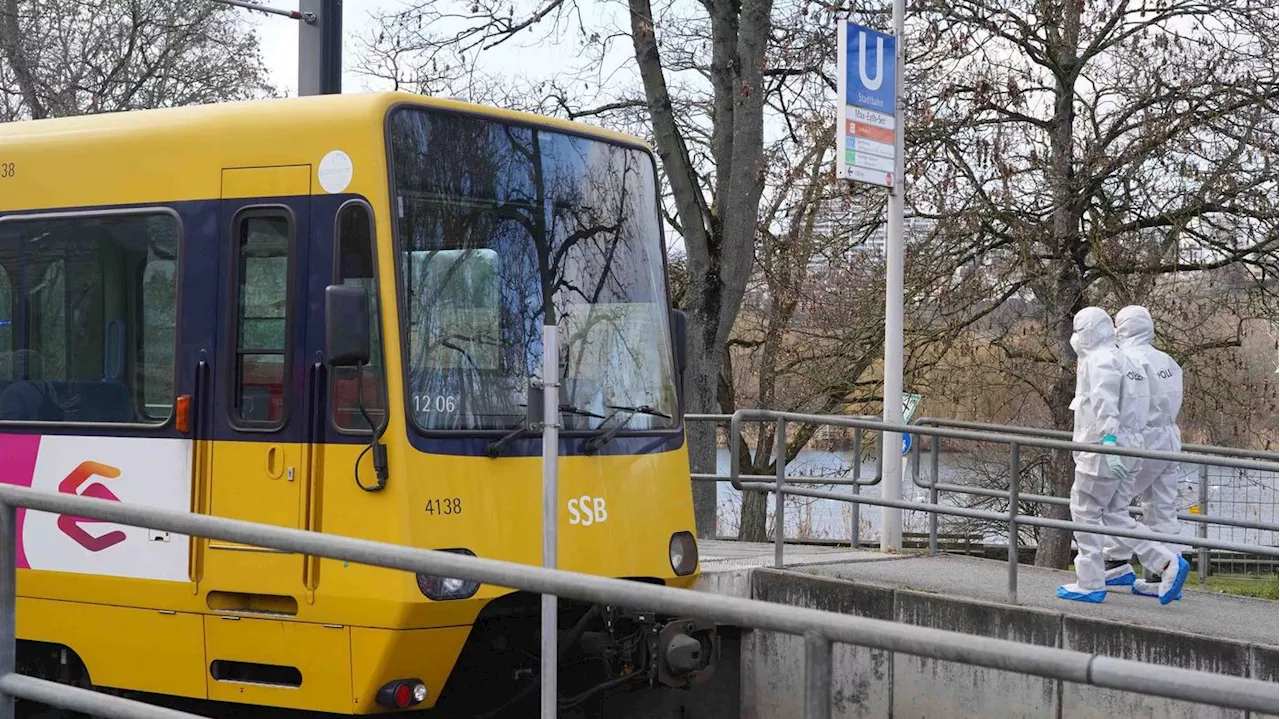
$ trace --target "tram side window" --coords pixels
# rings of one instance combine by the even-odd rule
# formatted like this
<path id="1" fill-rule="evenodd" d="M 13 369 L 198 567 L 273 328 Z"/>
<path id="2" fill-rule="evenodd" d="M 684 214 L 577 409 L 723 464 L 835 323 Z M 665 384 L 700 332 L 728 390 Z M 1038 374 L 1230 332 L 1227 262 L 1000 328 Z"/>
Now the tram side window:
<path id="1" fill-rule="evenodd" d="M 177 217 L 163 213 L 99 216 L 83 216 L 0 222 L 0 265 L 15 271 L 0 290 L 0 325 L 0 347 L 12 348 L 0 374 L 0 421 L 162 424 L 171 417 L 175 354 L 172 328 L 176 310 L 176 285 L 171 281 L 145 291 L 140 279 L 176 259 L 179 230 Z M 155 342 L 157 327 L 170 326 L 166 341 Z"/>
<path id="2" fill-rule="evenodd" d="M 13 325 L 14 319 L 12 295 L 12 286 L 8 273 L 3 265 L 0 265 L 0 357 L 4 357 L 6 361 L 0 361 L 0 381 L 11 380 L 9 354 L 12 350 Z"/>
<path id="3" fill-rule="evenodd" d="M 285 420 L 286 394 L 290 240 L 290 220 L 281 213 L 256 213 L 241 217 L 238 226 L 238 263 L 237 268 L 238 304 L 234 372 L 233 415 L 239 424 L 278 428 Z"/>
<path id="4" fill-rule="evenodd" d="M 142 333 L 140 333 L 138 351 L 143 358 L 146 370 L 141 377 L 141 388 L 143 400 L 143 411 L 151 420 L 169 417 L 175 396 L 174 373 L 163 371 L 163 358 L 172 354 L 176 339 L 176 306 L 162 302 L 162 298 L 172 297 L 176 294 L 177 266 L 175 259 L 156 257 L 148 262 L 139 274 L 140 291 L 143 298 L 140 308 Z"/>
<path id="5" fill-rule="evenodd" d="M 357 383 L 357 373 L 354 367 L 334 367 L 333 418 L 335 426 L 341 430 L 369 431 L 369 424 L 360 412 L 360 400 L 362 392 L 364 407 L 375 424 L 381 426 L 384 415 L 383 379 L 384 369 L 381 349 L 377 278 L 373 238 L 373 222 L 368 208 L 362 204 L 350 204 L 343 208 L 338 219 L 336 283 L 364 287 L 368 291 L 370 320 L 370 363 L 359 370 L 361 382 Z"/>

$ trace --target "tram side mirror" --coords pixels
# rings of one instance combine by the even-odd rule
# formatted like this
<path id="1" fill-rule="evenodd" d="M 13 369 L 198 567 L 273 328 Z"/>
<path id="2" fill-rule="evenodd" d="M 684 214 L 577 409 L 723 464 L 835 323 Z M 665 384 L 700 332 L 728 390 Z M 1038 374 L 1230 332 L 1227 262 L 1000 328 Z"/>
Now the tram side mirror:
<path id="1" fill-rule="evenodd" d="M 528 427 L 533 427 L 543 422 L 544 412 L 545 393 L 542 385 L 538 382 L 531 380 L 528 387 L 526 411 L 526 421 Z"/>
<path id="2" fill-rule="evenodd" d="M 687 364 L 687 316 L 682 310 L 671 310 L 671 322 L 675 343 L 675 352 L 676 372 L 678 377 L 682 377 Z"/>
<path id="3" fill-rule="evenodd" d="M 363 287 L 346 285 L 330 285 L 325 290 L 326 330 L 325 346 L 327 362 L 331 367 L 368 365 L 370 359 L 370 334 L 368 300 L 367 290 Z"/>

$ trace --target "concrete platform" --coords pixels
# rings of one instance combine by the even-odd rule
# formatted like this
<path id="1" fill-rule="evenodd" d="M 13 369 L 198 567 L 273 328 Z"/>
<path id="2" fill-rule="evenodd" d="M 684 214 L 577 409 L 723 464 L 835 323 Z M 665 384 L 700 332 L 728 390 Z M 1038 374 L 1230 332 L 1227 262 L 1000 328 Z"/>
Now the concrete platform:
<path id="1" fill-rule="evenodd" d="M 1220 594 L 1199 589 L 1194 575 L 1188 579 L 1182 600 L 1161 606 L 1156 599 L 1133 595 L 1127 587 L 1111 588 L 1106 601 L 1098 605 L 1057 599 L 1056 587 L 1074 581 L 1073 573 L 1020 564 L 1018 575 L 1018 605 L 1068 615 L 1114 621 L 1132 625 L 1240 641 L 1273 647 L 1280 643 L 1280 602 Z M 910 590 L 1007 606 L 1007 563 L 1000 561 L 954 555 L 896 554 L 806 545 L 787 545 L 784 552 L 785 568 L 794 571 L 841 579 L 875 587 Z M 745 577 L 718 576 L 755 568 L 774 567 L 773 544 L 704 540 L 699 543 L 705 590 L 748 596 L 741 591 L 730 591 L 736 585 L 746 586 Z"/>
<path id="2" fill-rule="evenodd" d="M 1056 587 L 1073 580 L 1075 574 L 1023 565 L 1019 569 L 1018 604 L 1007 603 L 1007 564 L 1002 561 L 950 555 L 884 554 L 876 551 L 796 545 L 786 547 L 784 568 L 775 568 L 773 545 L 702 541 L 701 590 L 797 606 L 1201 671 L 1277 682 L 1279 626 L 1278 602 L 1216 594 L 1186 586 L 1182 600 L 1162 606 L 1155 599 L 1132 595 L 1127 588 L 1110 592 L 1105 603 L 1095 605 L 1057 599 Z M 841 644 L 834 647 L 832 718 L 873 717 L 934 719 L 938 717 L 1010 718 L 1143 717 L 1254 719 L 1261 715 L 1001 671 L 862 646 Z M 803 716 L 804 646 L 799 637 L 762 631 L 743 631 L 739 642 L 740 702 L 738 716 L 751 719 Z"/>

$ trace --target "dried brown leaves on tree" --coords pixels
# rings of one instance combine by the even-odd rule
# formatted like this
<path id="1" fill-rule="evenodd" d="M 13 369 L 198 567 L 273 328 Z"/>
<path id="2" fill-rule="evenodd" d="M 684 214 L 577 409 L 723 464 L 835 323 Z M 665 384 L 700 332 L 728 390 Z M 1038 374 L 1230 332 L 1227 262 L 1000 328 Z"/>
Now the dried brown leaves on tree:
<path id="1" fill-rule="evenodd" d="M 1114 311 L 1128 303 L 1149 302 L 1165 349 L 1189 363 L 1189 405 L 1194 415 L 1204 365 L 1196 365 L 1197 355 L 1242 344 L 1242 330 L 1258 320 L 1275 325 L 1276 241 L 1276 123 L 1275 8 L 1261 3 L 1175 0 L 1152 4 L 1107 0 L 1068 3 L 949 1 L 917 4 L 917 35 L 956 61 L 931 89 L 926 110 L 933 127 L 930 164 L 920 166 L 912 183 L 916 208 L 939 219 L 956 218 L 984 251 L 975 261 L 985 276 L 1004 275 L 1021 288 L 972 338 L 970 364 L 952 356 L 952 363 L 1003 380 L 1009 401 L 1032 402 L 1008 412 L 1008 420 L 1042 417 L 1058 428 L 1070 428 L 1076 358 L 1068 346 L 1073 314 L 1088 304 Z M 1048 532 L 1041 539 L 1037 563 L 1065 567 L 1069 541 L 1064 532 Z M 1071 459 L 1061 454 L 1050 463 L 1048 490 L 1066 497 L 1072 481 Z M 1186 286 L 1234 277 L 1229 302 L 1218 301 Z M 1188 322 L 1206 310 L 1220 322 Z M 1194 329 L 1196 337 L 1179 336 L 1179 328 Z"/>

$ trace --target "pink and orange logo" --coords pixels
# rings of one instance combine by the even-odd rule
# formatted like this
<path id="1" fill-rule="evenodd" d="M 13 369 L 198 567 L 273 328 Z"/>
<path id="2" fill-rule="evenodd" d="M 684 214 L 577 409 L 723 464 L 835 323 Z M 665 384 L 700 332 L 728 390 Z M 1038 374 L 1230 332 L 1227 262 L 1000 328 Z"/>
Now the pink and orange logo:
<path id="1" fill-rule="evenodd" d="M 119 477 L 121 472 L 118 468 L 92 461 L 84 461 L 61 481 L 58 488 L 59 492 L 119 502 L 119 498 L 101 482 L 94 482 L 85 487 L 83 491 L 78 491 L 81 485 L 95 476 L 105 479 L 113 479 Z M 64 534 L 91 552 L 99 552 L 126 540 L 126 533 L 115 529 L 100 536 L 91 535 L 82 525 L 96 523 L 103 521 L 67 515 L 60 515 L 56 524 Z"/>

